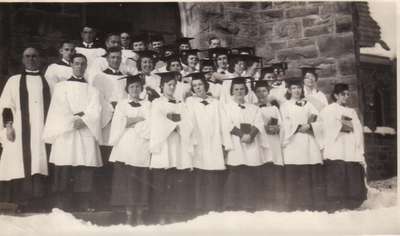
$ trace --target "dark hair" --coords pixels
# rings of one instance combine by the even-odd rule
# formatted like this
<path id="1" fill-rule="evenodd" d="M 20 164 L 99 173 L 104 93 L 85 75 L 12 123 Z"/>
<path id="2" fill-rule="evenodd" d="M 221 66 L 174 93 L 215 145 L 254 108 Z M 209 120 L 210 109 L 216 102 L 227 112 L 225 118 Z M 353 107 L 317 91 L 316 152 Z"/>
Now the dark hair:
<path id="1" fill-rule="evenodd" d="M 76 54 L 72 55 L 70 61 L 71 59 L 71 63 L 73 63 L 74 59 L 77 58 L 84 58 L 87 63 L 87 59 L 86 56 L 80 53 L 74 53 Z"/>
<path id="2" fill-rule="evenodd" d="M 303 76 L 303 81 L 305 79 L 305 75 L 308 73 L 312 74 L 313 76 L 314 74 L 315 80 L 316 81 L 318 81 L 318 74 L 314 71 L 308 71 L 306 72 L 305 72 Z"/>
<path id="3" fill-rule="evenodd" d="M 166 70 L 169 71 L 170 71 L 170 67 L 173 61 L 174 62 L 178 62 L 182 69 L 182 65 L 179 59 L 180 58 L 173 58 L 175 59 L 167 60 Z"/>
<path id="4" fill-rule="evenodd" d="M 164 84 L 169 82 L 169 81 L 173 80 L 177 81 L 176 77 L 169 79 L 161 79 L 160 84 L 160 92 L 163 93 L 163 88 Z"/>
<path id="5" fill-rule="evenodd" d="M 228 59 L 228 65 L 229 63 L 228 71 L 232 73 L 234 72 L 234 68 L 236 64 L 237 64 L 241 61 L 243 61 L 246 67 L 247 67 L 246 62 L 247 61 L 242 58 L 238 57 L 233 57 L 235 58 Z"/>
<path id="6" fill-rule="evenodd" d="M 142 92 L 144 88 L 144 84 L 143 81 L 138 82 L 140 81 L 136 81 L 132 83 L 127 84 L 129 83 L 126 84 L 125 89 L 126 93 L 129 93 L 128 90 L 129 85 L 136 83 L 138 83 L 139 82 L 141 86 L 141 90 Z"/>
<path id="7" fill-rule="evenodd" d="M 290 84 L 292 85 L 289 85 L 285 94 L 285 98 L 289 100 L 291 97 L 291 93 L 289 93 L 289 90 L 291 86 L 299 86 L 301 89 L 301 94 L 300 98 L 303 99 L 305 97 L 304 93 L 304 89 L 302 85 L 294 84 Z"/>
<path id="8" fill-rule="evenodd" d="M 190 55 L 194 55 L 195 56 L 199 59 L 199 55 L 198 57 L 197 53 L 188 53 L 186 54 L 181 56 L 181 58 L 182 62 L 186 65 L 188 65 L 188 58 Z"/>
<path id="9" fill-rule="evenodd" d="M 107 49 L 106 54 L 107 57 L 110 53 L 118 52 L 122 53 L 122 48 L 118 46 L 114 46 L 116 47 L 111 47 Z"/>
<path id="10" fill-rule="evenodd" d="M 120 37 L 120 34 L 113 32 L 111 33 L 109 33 L 107 34 L 105 39 L 107 39 L 104 41 L 107 41 L 111 38 L 109 37 L 115 36 Z"/>
<path id="11" fill-rule="evenodd" d="M 149 56 L 140 56 L 137 61 L 137 65 L 136 66 L 138 70 L 138 71 L 142 71 L 141 65 L 143 58 L 147 58 L 151 59 L 152 63 L 154 64 L 154 61 L 153 57 Z M 154 66 L 153 64 L 153 68 Z"/>
<path id="12" fill-rule="evenodd" d="M 62 47 L 66 44 L 71 44 L 75 46 L 76 45 L 74 41 L 70 40 L 63 40 L 59 45 L 60 50 L 62 48 L 64 48 Z"/>
<path id="13" fill-rule="evenodd" d="M 349 91 L 349 87 L 348 84 L 342 83 L 340 83 L 335 85 L 331 95 L 332 100 L 335 102 L 337 101 L 337 100 L 334 95 L 337 95 L 341 93 L 346 90 Z"/>
<path id="14" fill-rule="evenodd" d="M 197 80 L 202 81 L 203 84 L 205 88 L 205 91 L 208 92 L 210 85 L 205 79 L 194 79 Z M 192 83 L 194 80 L 192 79 L 190 86 L 191 84 L 191 90 L 194 94 L 195 93 L 193 88 Z"/>
<path id="15" fill-rule="evenodd" d="M 233 80 L 230 87 L 230 94 L 232 97 L 233 93 L 233 88 L 235 84 L 240 84 L 245 86 L 245 95 L 248 95 L 249 91 L 248 87 L 247 87 L 246 83 L 233 83 Z"/>

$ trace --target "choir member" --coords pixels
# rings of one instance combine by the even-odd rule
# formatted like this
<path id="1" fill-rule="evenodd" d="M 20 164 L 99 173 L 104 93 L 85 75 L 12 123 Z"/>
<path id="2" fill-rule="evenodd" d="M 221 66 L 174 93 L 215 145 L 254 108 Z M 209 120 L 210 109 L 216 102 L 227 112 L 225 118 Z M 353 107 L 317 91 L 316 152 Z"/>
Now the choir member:
<path id="1" fill-rule="evenodd" d="M 203 73 L 198 72 L 187 75 L 192 78 L 191 85 L 194 95 L 186 99 L 186 109 L 188 113 L 188 118 L 192 124 L 193 129 L 190 134 L 194 137 L 193 156 L 193 165 L 195 169 L 195 198 L 194 202 L 197 213 L 206 213 L 209 211 L 221 210 L 224 179 L 225 175 L 225 164 L 222 145 L 224 144 L 224 140 L 228 140 L 230 138 L 228 133 L 223 133 L 221 125 L 221 110 L 219 101 L 211 96 L 207 95 L 209 85 L 205 78 Z"/>
<path id="2" fill-rule="evenodd" d="M 283 139 L 282 143 L 283 147 L 283 151 L 285 175 L 286 203 L 290 210 L 318 209 L 322 205 L 323 192 L 322 159 L 320 147 L 314 134 L 316 128 L 318 113 L 317 109 L 309 102 L 304 99 L 304 93 L 301 79 L 293 78 L 286 81 L 288 86 L 287 95 L 288 101 L 283 104 L 280 109 L 282 117 Z"/>
<path id="3" fill-rule="evenodd" d="M 269 67 L 265 67 L 261 68 L 260 78 L 259 80 L 267 81 L 270 88 L 270 93 L 269 91 L 268 99 L 271 103 L 272 104 L 278 107 L 282 104 L 287 100 L 285 96 L 287 91 L 286 85 L 285 81 L 281 80 L 278 79 L 277 68 L 273 66 L 267 66 Z"/>
<path id="4" fill-rule="evenodd" d="M 147 50 L 147 46 L 146 48 L 147 41 L 144 35 L 135 35 L 132 39 L 132 49 L 135 53 L 136 52 Z"/>
<path id="5" fill-rule="evenodd" d="M 188 134 L 190 129 L 190 124 L 185 117 L 184 112 L 184 104 L 173 96 L 179 74 L 175 72 L 166 72 L 161 74 L 161 82 L 162 96 L 156 99 L 152 102 L 151 117 L 150 142 L 150 149 L 152 156 L 150 161 L 150 165 L 152 176 L 152 186 L 153 190 L 151 204 L 153 210 L 160 218 L 160 222 L 164 223 L 176 217 L 181 217 L 191 212 L 193 205 L 193 189 L 192 172 L 193 164 L 190 155 L 191 150 L 189 148 L 192 144 L 192 139 Z"/>
<path id="6" fill-rule="evenodd" d="M 328 211 L 332 211 L 345 208 L 350 209 L 357 209 L 367 197 L 367 190 L 365 182 L 365 169 L 366 165 L 364 156 L 363 129 L 356 112 L 353 108 L 348 107 L 349 89 L 349 85 L 340 83 L 335 85 L 331 97 L 334 102 L 327 106 L 322 110 L 320 115 L 323 125 L 323 130 L 324 134 L 323 145 L 324 173 L 326 181 L 326 202 Z"/>
<path id="7" fill-rule="evenodd" d="M 209 84 L 208 94 L 213 97 L 219 100 L 221 92 L 222 86 L 222 82 L 221 80 L 217 80 L 216 78 L 212 76 L 215 70 L 214 67 L 214 61 L 210 59 L 203 59 L 201 60 L 200 61 L 200 72 L 204 73 L 204 76 L 206 80 Z"/>
<path id="8" fill-rule="evenodd" d="M 266 147 L 266 143 L 263 140 L 261 135 L 264 131 L 264 126 L 260 110 L 256 105 L 246 102 L 245 97 L 248 93 L 247 78 L 239 77 L 232 80 L 231 89 L 231 93 L 234 98 L 223 105 L 223 131 L 229 134 L 230 138 L 225 145 L 225 149 L 227 150 L 226 163 L 228 169 L 227 178 L 224 189 L 224 199 L 223 206 L 225 210 L 238 210 L 255 211 L 260 204 L 259 190 L 262 185 L 258 174 L 264 163 L 263 154 L 260 149 L 260 146 Z"/>
<path id="9" fill-rule="evenodd" d="M 164 39 L 162 35 L 157 34 L 150 37 L 149 43 L 150 43 L 149 49 L 153 50 L 154 51 L 159 54 L 160 54 L 164 45 Z"/>
<path id="10" fill-rule="evenodd" d="M 106 52 L 104 48 L 94 40 L 96 40 L 96 32 L 94 28 L 90 26 L 84 26 L 82 29 L 81 33 L 81 37 L 82 41 L 81 44 L 77 45 L 75 49 L 76 49 L 76 52 L 85 55 L 88 60 L 88 68 L 89 68 L 94 60 L 99 57 L 103 56 Z"/>
<path id="11" fill-rule="evenodd" d="M 255 105 L 259 107 L 261 112 L 265 131 L 263 138 L 265 139 L 266 147 L 260 146 L 262 152 L 264 164 L 262 169 L 260 169 L 260 178 L 262 182 L 262 186 L 259 191 L 261 195 L 261 204 L 260 209 L 266 209 L 283 210 L 283 206 L 282 202 L 284 195 L 283 157 L 282 153 L 281 142 L 282 133 L 280 129 L 282 121 L 279 109 L 271 104 L 268 98 L 270 86 L 269 86 L 268 81 L 262 80 L 255 82 L 254 90 L 257 97 L 258 101 Z"/>
<path id="12" fill-rule="evenodd" d="M 129 53 L 125 53 L 126 55 L 126 59 L 122 61 L 123 65 L 121 69 L 122 72 L 126 74 L 131 75 L 136 75 L 138 72 L 137 66 L 137 62 L 139 58 L 139 52 L 147 50 L 146 45 L 146 38 L 142 35 L 134 35 L 132 38 L 132 49 Z"/>
<path id="13" fill-rule="evenodd" d="M 142 99 L 146 99 L 150 101 L 154 100 L 156 98 L 160 97 L 161 92 L 160 89 L 160 84 L 161 80 L 160 76 L 156 75 L 154 72 L 154 60 L 155 52 L 153 51 L 148 50 L 144 51 L 140 51 L 139 54 L 139 58 L 137 64 L 138 70 L 140 74 L 144 77 L 145 84 L 144 85 L 144 91 L 141 96 Z"/>
<path id="14" fill-rule="evenodd" d="M 233 53 L 229 58 L 229 70 L 230 70 L 227 75 L 227 79 L 224 80 L 222 85 L 222 89 L 220 99 L 221 102 L 225 103 L 229 102 L 232 98 L 231 92 L 231 86 L 233 79 L 237 77 L 246 76 L 246 71 L 247 67 L 246 62 L 249 56 L 250 55 L 237 54 L 233 55 Z M 258 100 L 257 99 L 254 93 L 251 89 L 251 82 L 250 80 L 247 84 L 247 89 L 248 91 L 245 97 L 246 102 L 249 103 L 254 103 Z"/>
<path id="15" fill-rule="evenodd" d="M 148 210 L 149 204 L 150 182 L 149 178 L 150 152 L 149 148 L 150 130 L 150 102 L 140 99 L 140 95 L 143 90 L 143 82 L 140 75 L 128 76 L 126 79 L 126 90 L 129 96 L 119 101 L 116 107 L 111 126 L 110 141 L 113 147 L 110 157 L 110 162 L 113 162 L 113 173 L 112 184 L 111 205 L 117 207 L 125 207 L 128 219 L 128 223 L 133 223 L 133 218 L 132 214 L 135 214 L 136 224 L 142 224 L 143 220 L 143 211 Z"/>
<path id="16" fill-rule="evenodd" d="M 122 32 L 120 35 L 121 42 L 121 46 L 123 50 L 131 50 L 131 40 L 132 42 L 130 34 L 127 32 Z"/>
<path id="17" fill-rule="evenodd" d="M 45 77 L 50 89 L 51 94 L 53 94 L 53 90 L 56 83 L 63 81 L 64 81 L 70 78 L 72 74 L 72 71 L 70 63 L 71 56 L 75 53 L 75 44 L 69 41 L 65 41 L 61 43 L 61 46 L 59 50 L 59 53 L 61 56 L 60 60 L 48 66 L 45 73 Z"/>
<path id="18" fill-rule="evenodd" d="M 208 43 L 208 48 L 217 48 L 222 47 L 221 40 L 221 39 L 215 36 L 213 36 L 209 38 Z"/>
<path id="19" fill-rule="evenodd" d="M 108 66 L 107 60 L 108 50 L 111 48 L 120 47 L 121 44 L 120 35 L 116 33 L 109 33 L 106 37 L 105 46 L 106 44 L 106 52 L 101 56 L 94 59 L 92 63 L 88 65 L 88 69 L 86 77 L 88 78 L 89 83 L 91 83 L 95 76 L 105 70 Z M 121 51 L 121 60 L 122 58 L 122 49 L 120 49 Z M 122 69 L 123 68 L 118 68 L 118 70 Z M 122 62 L 121 65 L 123 65 Z"/>
<path id="20" fill-rule="evenodd" d="M 100 154 L 99 143 L 102 139 L 101 127 L 101 109 L 100 94 L 99 90 L 92 86 L 83 78 L 87 65 L 87 58 L 82 54 L 75 54 L 71 59 L 72 75 L 70 79 L 58 83 L 55 87 L 43 133 L 43 140 L 48 143 L 52 144 L 51 152 L 49 162 L 54 165 L 54 172 L 52 176 L 52 192 L 56 194 L 57 202 L 56 206 L 65 209 L 67 202 L 74 198 L 79 210 L 91 210 L 90 199 L 90 195 L 93 189 L 94 173 L 95 169 L 103 165 Z"/>
<path id="21" fill-rule="evenodd" d="M 47 154 L 45 146 L 41 136 L 48 109 L 50 102 L 50 92 L 49 87 L 45 79 L 39 72 L 40 60 L 40 56 L 38 50 L 32 47 L 28 47 L 23 51 L 22 58 L 24 69 L 21 74 L 11 76 L 7 81 L 0 97 L 0 111 L 2 111 L 0 133 L 0 139 L 2 146 L 2 150 L 0 162 L 0 200 L 6 202 L 12 202 L 17 204 L 19 210 L 36 210 L 33 208 L 43 206 L 42 200 L 46 190 L 46 176 L 48 175 Z"/>
<path id="22" fill-rule="evenodd" d="M 321 111 L 324 107 L 328 105 L 328 101 L 325 94 L 319 90 L 318 91 L 317 83 L 318 79 L 318 75 L 315 70 L 319 70 L 319 68 L 307 66 L 302 66 L 301 68 L 304 81 L 304 93 L 305 97 L 309 102 L 313 104 L 315 108 L 319 111 Z"/>
<path id="23" fill-rule="evenodd" d="M 190 77 L 189 79 L 187 75 L 184 79 L 182 76 L 178 76 L 177 81 L 177 83 L 174 95 L 178 100 L 183 101 L 187 98 L 187 97 L 192 95 L 191 91 L 190 82 Z M 180 73 L 182 72 L 182 65 L 181 65 L 179 57 L 174 56 L 172 55 L 167 58 L 166 72 L 167 71 L 172 71 Z"/>
<path id="24" fill-rule="evenodd" d="M 190 40 L 195 39 L 191 37 L 181 37 L 176 40 L 177 49 L 178 47 L 178 52 L 185 51 L 183 50 L 188 50 L 192 49 L 190 42 Z"/>
<path id="25" fill-rule="evenodd" d="M 231 51 L 227 48 L 218 47 L 216 48 L 212 48 L 208 50 L 208 58 L 215 60 L 216 67 L 216 71 L 213 75 L 213 76 L 222 81 L 226 77 L 229 72 L 228 70 L 229 68 L 229 62 L 228 57 L 231 53 Z"/>
<path id="26" fill-rule="evenodd" d="M 199 58 L 198 54 L 199 50 L 197 49 L 191 49 L 189 50 L 182 50 L 180 53 L 181 62 L 183 66 L 183 68 L 182 75 L 184 76 L 191 73 L 198 72 L 198 68 Z"/>

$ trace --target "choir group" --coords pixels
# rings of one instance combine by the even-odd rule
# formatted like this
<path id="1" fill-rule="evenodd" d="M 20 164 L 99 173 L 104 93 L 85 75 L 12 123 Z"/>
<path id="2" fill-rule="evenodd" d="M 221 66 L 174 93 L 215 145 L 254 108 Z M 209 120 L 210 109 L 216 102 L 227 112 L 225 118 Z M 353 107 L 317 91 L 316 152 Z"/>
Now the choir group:
<path id="1" fill-rule="evenodd" d="M 303 78 L 290 78 L 286 77 L 287 62 L 280 62 L 262 66 L 252 47 L 232 48 L 222 47 L 220 38 L 210 37 L 208 50 L 192 49 L 190 42 L 191 38 L 178 38 L 175 45 L 165 45 L 162 36 L 147 37 L 125 33 L 107 35 L 105 49 L 95 43 L 96 33 L 92 27 L 84 27 L 81 33 L 82 41 L 79 45 L 69 41 L 62 42 L 59 49 L 61 60 L 48 66 L 43 77 L 39 71 L 39 51 L 31 46 L 25 49 L 22 60 L 25 70 L 9 78 L 0 97 L 1 122 L 0 139 L 3 149 L 0 161 L 0 202 L 15 202 L 21 211 L 42 207 L 45 200 L 48 207 L 57 207 L 67 210 L 94 210 L 93 199 L 107 192 L 112 192 L 104 199 L 117 209 L 124 209 L 129 217 L 141 224 L 144 212 L 152 212 L 162 224 L 185 213 L 203 214 L 212 211 L 243 210 L 247 211 L 264 210 L 288 211 L 299 210 L 325 210 L 330 212 L 342 209 L 356 209 L 366 198 L 365 167 L 362 125 L 354 109 L 348 107 L 349 89 L 348 84 L 338 83 L 333 86 L 329 105 L 326 95 L 317 89 L 318 68 L 307 65 L 301 67 Z M 201 53 L 207 54 L 207 58 L 198 59 Z"/>

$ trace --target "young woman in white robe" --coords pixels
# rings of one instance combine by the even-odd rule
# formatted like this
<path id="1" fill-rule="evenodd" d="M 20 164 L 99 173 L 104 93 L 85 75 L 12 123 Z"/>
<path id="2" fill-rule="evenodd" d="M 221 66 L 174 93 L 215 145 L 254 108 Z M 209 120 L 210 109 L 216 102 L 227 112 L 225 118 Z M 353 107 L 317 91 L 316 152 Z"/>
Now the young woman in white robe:
<path id="1" fill-rule="evenodd" d="M 208 95 L 207 92 L 209 86 L 202 73 L 193 73 L 188 75 L 192 77 L 191 85 L 194 95 L 187 99 L 185 105 L 188 119 L 192 124 L 192 129 L 190 134 L 193 139 L 193 164 L 195 172 L 195 198 L 194 202 L 197 214 L 203 214 L 212 211 L 217 211 L 221 210 L 222 204 L 223 188 L 225 179 L 226 171 L 223 148 L 223 145 L 228 146 L 232 144 L 226 144 L 230 138 L 229 134 L 222 132 L 221 104 L 218 100 Z"/>
<path id="2" fill-rule="evenodd" d="M 220 101 L 224 103 L 228 103 L 228 102 L 232 101 L 231 89 L 232 79 L 243 76 L 246 77 L 246 67 L 247 69 L 246 61 L 247 55 L 231 55 L 229 58 L 229 69 L 230 73 L 227 74 L 227 79 L 224 80 L 222 86 L 222 90 L 220 98 Z M 254 103 L 258 100 L 257 99 L 254 93 L 251 88 L 251 81 L 248 81 L 246 85 L 247 85 L 248 89 L 247 88 L 248 92 L 245 97 L 245 101 L 248 103 Z"/>
<path id="3" fill-rule="evenodd" d="M 317 84 L 318 79 L 318 75 L 315 71 L 319 68 L 313 67 L 301 67 L 303 73 L 304 85 L 304 95 L 306 100 L 313 104 L 315 108 L 319 111 L 321 111 L 324 107 L 328 105 L 328 101 L 326 95 L 318 89 Z"/>
<path id="4" fill-rule="evenodd" d="M 72 57 L 72 63 L 73 75 L 70 79 L 56 84 L 43 133 L 43 140 L 47 143 L 52 144 L 51 152 L 49 162 L 54 165 L 54 172 L 51 177 L 52 181 L 52 192 L 56 195 L 58 207 L 67 207 L 73 197 L 77 197 L 78 209 L 90 210 L 90 195 L 94 188 L 94 171 L 103 165 L 100 153 L 99 144 L 102 140 L 101 129 L 101 111 L 100 92 L 94 87 L 88 84 L 86 80 L 82 77 L 86 68 L 86 58 L 81 54 L 77 54 Z"/>
<path id="5" fill-rule="evenodd" d="M 264 132 L 264 125 L 260 109 L 256 105 L 245 102 L 245 96 L 249 93 L 246 78 L 239 77 L 232 80 L 231 93 L 234 99 L 227 103 L 223 107 L 224 116 L 223 121 L 223 129 L 230 137 L 225 148 L 227 150 L 226 163 L 228 169 L 227 178 L 224 189 L 224 195 L 223 206 L 225 210 L 243 210 L 252 211 L 257 210 L 261 200 L 259 192 L 262 184 L 258 174 L 264 163 L 264 158 L 260 146 L 267 148 L 267 144 L 262 138 L 260 134 Z"/>
<path id="6" fill-rule="evenodd" d="M 282 133 L 280 129 L 282 121 L 280 112 L 278 108 L 270 103 L 269 98 L 269 88 L 268 81 L 261 80 L 255 82 L 254 91 L 257 97 L 258 101 L 255 105 L 259 107 L 262 116 L 265 132 L 262 133 L 265 145 L 260 146 L 264 164 L 260 172 L 260 177 L 262 180 L 263 185 L 260 189 L 260 197 L 263 201 L 261 203 L 260 209 L 266 209 L 283 210 L 284 205 L 281 203 L 284 195 L 283 155 L 282 151 L 281 142 Z"/>
<path id="7" fill-rule="evenodd" d="M 289 210 L 319 209 L 322 203 L 323 193 L 322 157 L 320 147 L 314 134 L 316 130 L 316 119 L 319 113 L 311 103 L 304 100 L 303 88 L 301 80 L 296 78 L 287 80 L 288 90 L 287 97 L 288 101 L 283 104 L 280 109 L 282 117 L 283 147 L 285 178 L 286 198 Z"/>
<path id="8" fill-rule="evenodd" d="M 277 69 L 272 66 L 267 66 L 269 67 L 265 67 L 261 68 L 261 75 L 259 80 L 268 81 L 268 84 L 270 88 L 268 98 L 269 102 L 274 105 L 278 107 L 283 104 L 287 100 L 285 96 L 287 91 L 286 84 L 284 80 L 280 79 L 280 76 L 279 76 L 275 73 Z"/>
<path id="9" fill-rule="evenodd" d="M 138 52 L 139 56 L 139 58 L 137 62 L 137 67 L 139 72 L 142 76 L 145 84 L 144 85 L 144 89 L 141 95 L 140 96 L 141 99 L 144 99 L 150 101 L 150 102 L 157 98 L 161 96 L 160 85 L 160 76 L 156 75 L 154 72 L 154 55 L 155 55 L 153 51 L 146 50 L 144 51 L 140 51 Z"/>
<path id="10" fill-rule="evenodd" d="M 180 52 L 181 62 L 183 66 L 182 75 L 185 76 L 191 73 L 198 72 L 198 67 L 199 59 L 198 54 L 199 50 L 197 49 L 192 49 L 188 50 L 183 50 Z"/>
<path id="11" fill-rule="evenodd" d="M 184 111 L 184 104 L 173 96 L 179 74 L 175 72 L 167 72 L 160 74 L 161 79 L 162 97 L 155 99 L 152 103 L 151 116 L 150 149 L 152 155 L 150 163 L 153 190 L 152 194 L 151 205 L 153 213 L 159 215 L 161 224 L 191 212 L 193 207 L 193 188 L 192 173 L 193 164 L 190 155 L 191 150 L 189 149 L 191 140 L 188 134 L 188 130 L 190 130 L 190 125 L 185 118 Z"/>
<path id="12" fill-rule="evenodd" d="M 205 78 L 209 85 L 209 87 L 207 93 L 211 96 L 219 100 L 222 88 L 222 82 L 221 80 L 217 80 L 213 75 L 214 71 L 215 71 L 214 66 L 214 61 L 209 59 L 204 59 L 200 60 L 200 72 L 204 73 Z"/>
<path id="13" fill-rule="evenodd" d="M 190 86 L 190 78 L 181 78 L 183 77 L 182 71 L 182 65 L 180 61 L 179 57 L 173 56 L 169 56 L 167 59 L 166 71 L 178 72 L 178 73 L 182 74 L 182 76 L 179 76 L 174 94 L 175 98 L 181 101 L 185 101 L 187 97 L 191 95 L 192 94 Z"/>
<path id="14" fill-rule="evenodd" d="M 143 222 L 142 213 L 149 208 L 150 178 L 149 174 L 150 158 L 149 142 L 150 136 L 150 113 L 151 105 L 149 101 L 140 99 L 140 95 L 143 89 L 143 82 L 140 75 L 127 77 L 127 81 L 126 90 L 128 94 L 128 98 L 123 99 L 118 102 L 112 121 L 111 128 L 110 141 L 113 146 L 109 161 L 113 163 L 113 171 L 111 201 L 111 205 L 115 207 L 125 207 L 129 223 L 133 223 L 133 212 L 138 225 Z"/>
<path id="15" fill-rule="evenodd" d="M 349 88 L 347 84 L 336 84 L 331 97 L 334 102 L 323 109 L 320 116 L 323 126 L 323 148 L 324 170 L 326 181 L 326 209 L 332 211 L 345 208 L 350 209 L 357 209 L 367 197 L 367 190 L 365 182 L 365 171 L 366 165 L 364 155 L 363 128 L 355 110 L 347 106 L 349 95 Z"/>

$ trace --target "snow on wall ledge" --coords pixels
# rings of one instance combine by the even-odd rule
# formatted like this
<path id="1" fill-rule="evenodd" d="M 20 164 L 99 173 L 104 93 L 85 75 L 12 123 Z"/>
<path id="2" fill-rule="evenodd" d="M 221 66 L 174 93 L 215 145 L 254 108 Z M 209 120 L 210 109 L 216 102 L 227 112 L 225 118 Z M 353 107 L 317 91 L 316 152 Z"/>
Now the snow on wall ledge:
<path id="1" fill-rule="evenodd" d="M 25 217 L 0 216 L 0 227 L 2 236 L 17 235 L 41 236 L 54 235 L 60 236 L 65 235 L 94 235 L 98 236 L 109 235 L 161 235 L 198 235 L 243 235 L 244 232 L 253 235 L 265 235 L 265 233 L 294 234 L 318 233 L 353 234 L 394 234 L 400 232 L 399 217 L 400 208 L 396 206 L 396 188 L 381 190 L 370 188 L 368 199 L 358 211 L 344 211 L 331 214 L 324 212 L 300 212 L 284 213 L 265 211 L 253 213 L 239 212 L 210 213 L 190 221 L 166 225 L 139 226 L 133 227 L 126 225 L 121 225 L 102 227 L 76 219 L 70 214 L 54 208 L 52 213 Z M 392 182 L 396 183 L 396 178 L 392 178 Z"/>

